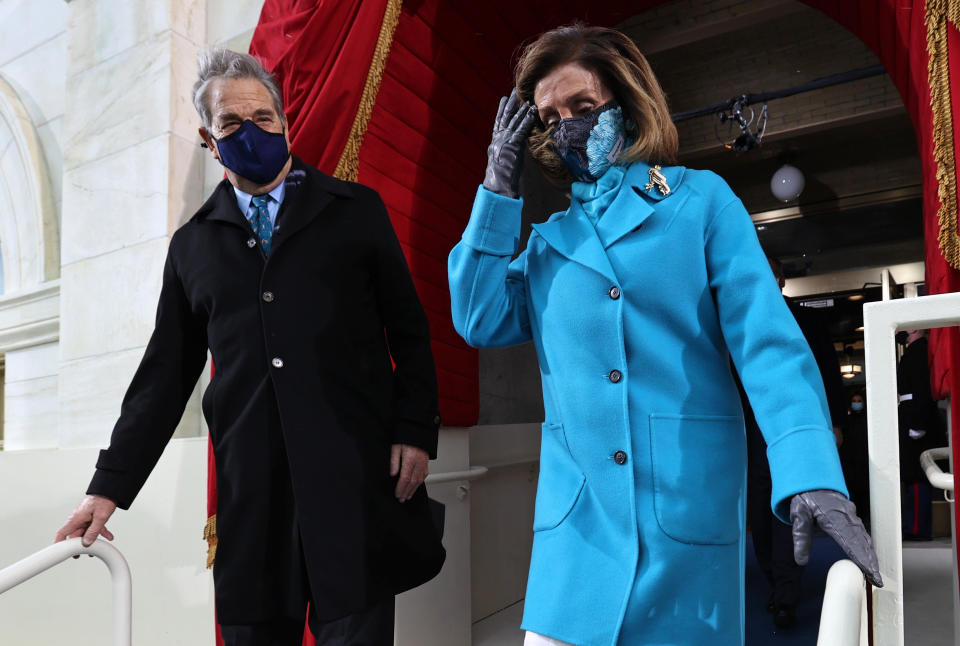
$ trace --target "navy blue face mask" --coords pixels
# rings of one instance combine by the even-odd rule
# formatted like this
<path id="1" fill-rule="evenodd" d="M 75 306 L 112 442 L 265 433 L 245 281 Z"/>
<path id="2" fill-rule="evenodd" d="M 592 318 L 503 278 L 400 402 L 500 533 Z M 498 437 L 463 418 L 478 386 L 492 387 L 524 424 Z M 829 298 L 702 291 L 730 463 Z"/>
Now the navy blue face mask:
<path id="1" fill-rule="evenodd" d="M 265 185 L 274 180 L 283 168 L 290 156 L 284 133 L 274 133 L 266 132 L 250 120 L 245 120 L 239 128 L 221 139 L 215 139 L 222 164 L 242 177 L 259 185 Z"/>

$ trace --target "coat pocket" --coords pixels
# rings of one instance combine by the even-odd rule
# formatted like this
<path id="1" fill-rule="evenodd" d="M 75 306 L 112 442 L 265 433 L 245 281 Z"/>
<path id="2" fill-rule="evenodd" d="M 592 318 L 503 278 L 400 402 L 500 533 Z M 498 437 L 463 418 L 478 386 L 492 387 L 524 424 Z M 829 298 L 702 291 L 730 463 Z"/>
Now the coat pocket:
<path id="1" fill-rule="evenodd" d="M 540 461 L 540 471 L 536 499 L 533 531 L 540 531 L 552 529 L 560 525 L 568 515 L 576 503 L 585 484 L 585 477 L 570 453 L 562 425 L 544 423 L 542 427 L 542 435 Z"/>
<path id="2" fill-rule="evenodd" d="M 651 455 L 654 490 L 654 504 L 657 521 L 663 532 L 677 541 L 694 544 L 730 544 L 738 541 L 743 520 L 741 511 L 744 505 L 746 456 L 745 434 L 741 418 L 734 416 L 664 415 L 652 414 L 650 418 Z"/>

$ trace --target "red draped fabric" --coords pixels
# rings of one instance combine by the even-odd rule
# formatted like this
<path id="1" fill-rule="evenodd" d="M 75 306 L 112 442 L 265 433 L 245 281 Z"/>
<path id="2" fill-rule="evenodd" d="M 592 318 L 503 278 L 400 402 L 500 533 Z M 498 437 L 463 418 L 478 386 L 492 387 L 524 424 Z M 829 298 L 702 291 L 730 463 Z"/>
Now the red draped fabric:
<path id="1" fill-rule="evenodd" d="M 292 151 L 298 156 L 329 174 L 333 174 L 348 138 L 359 105 L 384 16 L 387 0 L 266 0 L 249 49 L 281 82 L 285 112 L 288 118 Z"/>
<path id="2" fill-rule="evenodd" d="M 581 0 L 490 0 L 484 3 L 435 0 L 405 0 L 383 71 L 383 76 L 359 152 L 358 180 L 378 190 L 384 199 L 412 271 L 419 294 L 428 313 L 440 381 L 441 411 L 446 425 L 473 425 L 478 417 L 478 355 L 459 338 L 451 325 L 445 258 L 465 227 L 476 186 L 482 178 L 490 127 L 499 97 L 510 90 L 512 65 L 520 44 L 546 29 L 575 19 L 610 26 L 658 4 L 663 0 L 601 0 L 585 5 Z M 334 172 L 350 137 L 380 33 L 387 0 L 266 0 L 251 48 L 281 80 L 294 153 L 328 173 Z M 916 129 L 924 186 L 923 206 L 928 292 L 939 293 L 960 289 L 960 274 L 947 265 L 937 246 L 937 183 L 934 159 L 924 0 L 801 0 L 842 24 L 874 50 L 900 92 Z M 955 330 L 935 333 L 931 341 L 934 382 L 937 392 L 960 391 L 960 358 L 960 341 Z M 960 36 L 953 27 L 949 37 L 954 114 L 960 116 Z M 215 509 L 215 476 L 211 465 L 211 514 Z M 954 406 L 954 429 L 960 429 L 960 406 Z M 953 139 L 960 153 L 960 138 Z"/>

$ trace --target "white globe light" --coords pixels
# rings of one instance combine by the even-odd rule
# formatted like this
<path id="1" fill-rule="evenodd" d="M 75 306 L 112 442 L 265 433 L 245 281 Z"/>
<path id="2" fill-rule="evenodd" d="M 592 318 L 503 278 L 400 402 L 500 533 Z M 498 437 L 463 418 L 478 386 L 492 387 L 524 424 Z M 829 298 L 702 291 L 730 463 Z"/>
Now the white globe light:
<path id="1" fill-rule="evenodd" d="M 771 190 L 774 196 L 780 201 L 787 202 L 797 199 L 805 187 L 805 179 L 803 173 L 797 168 L 789 164 L 785 164 L 776 171 L 771 179 Z"/>

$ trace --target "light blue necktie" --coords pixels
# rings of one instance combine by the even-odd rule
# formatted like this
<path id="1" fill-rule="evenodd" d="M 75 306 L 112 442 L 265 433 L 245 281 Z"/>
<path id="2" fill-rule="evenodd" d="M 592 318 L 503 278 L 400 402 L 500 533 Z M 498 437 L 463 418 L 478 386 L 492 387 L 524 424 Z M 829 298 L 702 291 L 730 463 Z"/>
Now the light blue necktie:
<path id="1" fill-rule="evenodd" d="M 254 231 L 265 254 L 269 255 L 271 247 L 272 237 L 272 225 L 270 219 L 268 207 L 269 195 L 265 195 L 253 196 L 251 201 L 257 210 L 257 214 L 249 218 L 250 223 Z"/>

